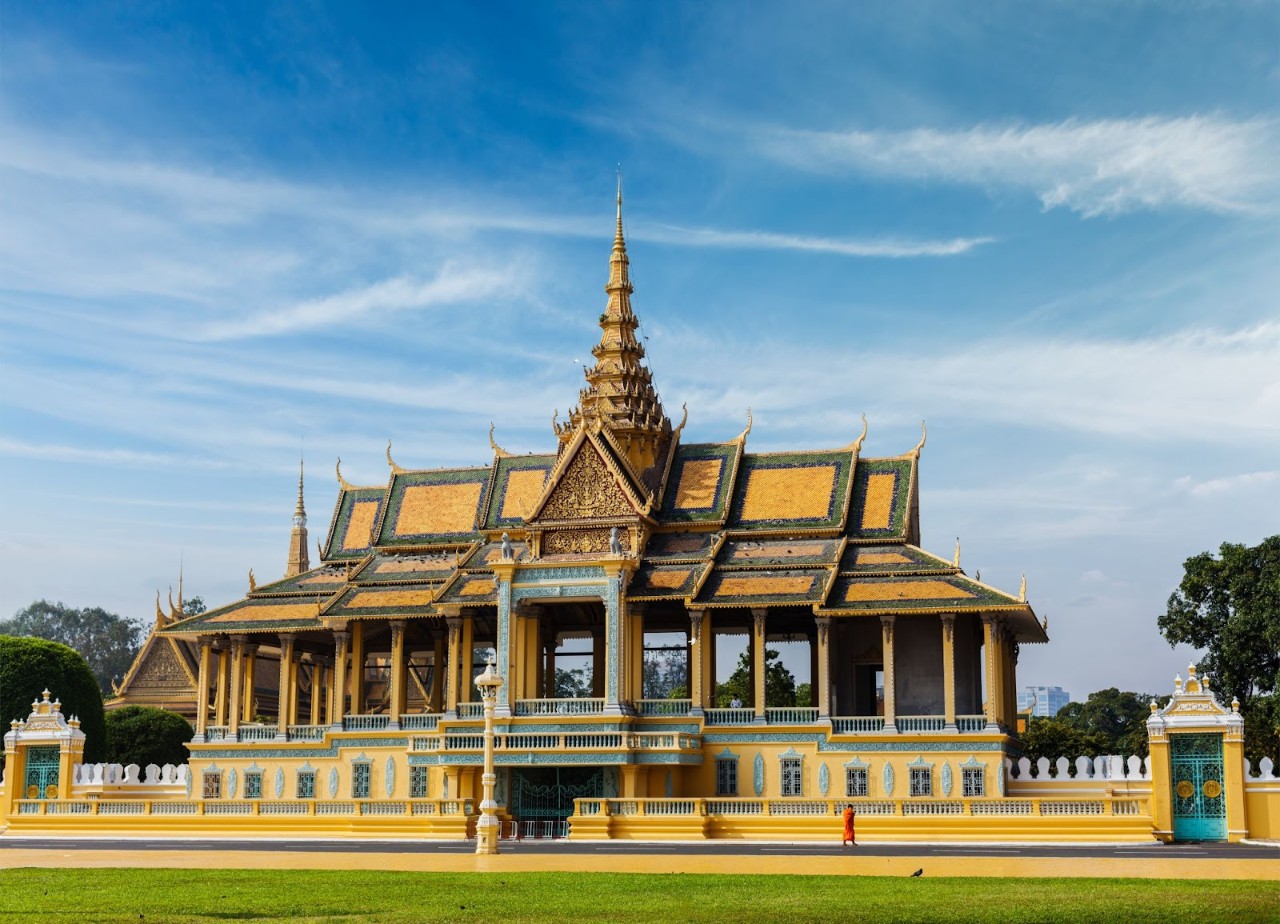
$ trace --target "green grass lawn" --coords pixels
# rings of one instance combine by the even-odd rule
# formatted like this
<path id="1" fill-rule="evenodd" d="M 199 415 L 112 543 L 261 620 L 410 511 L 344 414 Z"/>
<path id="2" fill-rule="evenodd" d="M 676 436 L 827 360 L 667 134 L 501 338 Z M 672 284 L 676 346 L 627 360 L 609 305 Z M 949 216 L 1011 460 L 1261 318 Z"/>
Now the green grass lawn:
<path id="1" fill-rule="evenodd" d="M 509 874 L 239 870 L 106 869 L 0 869 L 0 922 L 290 922 L 335 921 L 408 922 L 427 921 L 566 922 L 575 920 L 715 922 L 764 921 L 874 921 L 1065 922 L 1247 922 L 1280 921 L 1280 882 L 1087 879 L 976 879 L 790 876 L 527 873 Z"/>

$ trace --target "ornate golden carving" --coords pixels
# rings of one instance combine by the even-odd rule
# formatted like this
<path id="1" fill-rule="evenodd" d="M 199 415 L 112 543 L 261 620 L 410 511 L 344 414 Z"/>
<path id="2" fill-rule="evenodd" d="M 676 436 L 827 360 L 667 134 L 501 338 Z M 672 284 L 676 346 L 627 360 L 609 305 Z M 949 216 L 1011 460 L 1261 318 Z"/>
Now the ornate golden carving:
<path id="1" fill-rule="evenodd" d="M 635 516 L 634 510 L 596 450 L 589 442 L 584 442 L 576 456 L 567 468 L 541 512 L 539 520 L 567 520 Z M 607 532 L 604 549 L 608 549 Z"/>
<path id="2" fill-rule="evenodd" d="M 156 639 L 130 683 L 130 688 L 153 688 L 190 690 L 190 684 L 188 676 L 179 662 L 170 645 L 163 639 Z"/>
<path id="3" fill-rule="evenodd" d="M 609 554 L 611 529 L 607 527 L 547 531 L 542 537 L 542 554 Z M 627 532 L 620 529 L 618 539 L 622 546 L 624 553 L 630 553 L 630 538 Z"/>

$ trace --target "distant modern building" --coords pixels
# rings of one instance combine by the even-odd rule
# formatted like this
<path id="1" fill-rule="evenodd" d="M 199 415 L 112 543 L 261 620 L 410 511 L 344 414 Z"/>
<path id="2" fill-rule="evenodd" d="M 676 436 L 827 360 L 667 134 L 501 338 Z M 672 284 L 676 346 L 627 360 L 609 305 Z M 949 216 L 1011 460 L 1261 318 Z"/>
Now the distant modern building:
<path id="1" fill-rule="evenodd" d="M 1023 692 L 1019 692 L 1017 698 L 1017 706 L 1020 713 L 1029 711 L 1033 715 L 1043 717 L 1051 717 L 1057 714 L 1060 709 L 1070 701 L 1070 694 L 1057 686 L 1027 686 Z"/>

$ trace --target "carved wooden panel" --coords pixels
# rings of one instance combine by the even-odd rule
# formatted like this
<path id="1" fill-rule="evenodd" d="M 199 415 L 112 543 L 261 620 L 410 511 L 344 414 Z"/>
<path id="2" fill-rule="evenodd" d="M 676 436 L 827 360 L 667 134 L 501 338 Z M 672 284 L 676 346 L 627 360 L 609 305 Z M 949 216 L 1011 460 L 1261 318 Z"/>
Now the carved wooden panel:
<path id="1" fill-rule="evenodd" d="M 636 512 L 606 467 L 597 450 L 588 442 L 583 444 L 565 471 L 539 516 L 539 520 L 562 520 L 634 516 Z M 603 550 L 608 550 L 606 530 L 606 540 Z"/>

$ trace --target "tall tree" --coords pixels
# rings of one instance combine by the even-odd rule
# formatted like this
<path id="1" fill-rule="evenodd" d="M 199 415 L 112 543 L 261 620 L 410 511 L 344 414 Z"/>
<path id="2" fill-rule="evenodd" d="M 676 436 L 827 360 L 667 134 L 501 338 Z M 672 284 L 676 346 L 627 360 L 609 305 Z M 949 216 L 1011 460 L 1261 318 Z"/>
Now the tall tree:
<path id="1" fill-rule="evenodd" d="M 182 616 L 186 617 L 198 615 L 207 611 L 206 605 L 201 596 L 196 596 L 184 600 Z"/>
<path id="2" fill-rule="evenodd" d="M 79 609 L 41 599 L 17 612 L 12 619 L 0 622 L 0 634 L 40 638 L 61 643 L 77 651 L 84 657 L 103 692 L 110 692 L 112 677 L 122 677 L 128 670 L 140 646 L 144 631 L 138 623 L 97 607 Z"/>
<path id="3" fill-rule="evenodd" d="M 1216 558 L 1208 551 L 1185 560 L 1183 580 L 1168 600 L 1167 610 L 1157 622 L 1169 644 L 1186 643 L 1205 651 L 1200 666 L 1224 697 L 1240 699 L 1246 723 L 1245 751 L 1254 761 L 1265 754 L 1280 758 L 1280 701 L 1280 571 L 1280 535 L 1266 538 L 1256 546 L 1223 543 Z"/>
<path id="4" fill-rule="evenodd" d="M 779 650 L 765 648 L 765 705 L 769 707 L 788 707 L 796 705 L 796 686 L 794 676 L 782 663 Z M 751 668 L 750 651 L 741 653 L 736 669 L 726 682 L 717 686 L 717 704 L 722 707 L 727 705 L 736 697 L 745 705 L 754 705 L 751 678 Z"/>
<path id="5" fill-rule="evenodd" d="M 1148 694 L 1121 691 L 1113 687 L 1090 694 L 1084 703 L 1070 702 L 1059 711 L 1055 719 L 1087 735 L 1097 735 L 1107 754 L 1147 756 L 1149 748 L 1145 724 L 1150 715 L 1149 703 L 1154 699 L 1162 705 L 1169 697 L 1154 697 Z"/>

